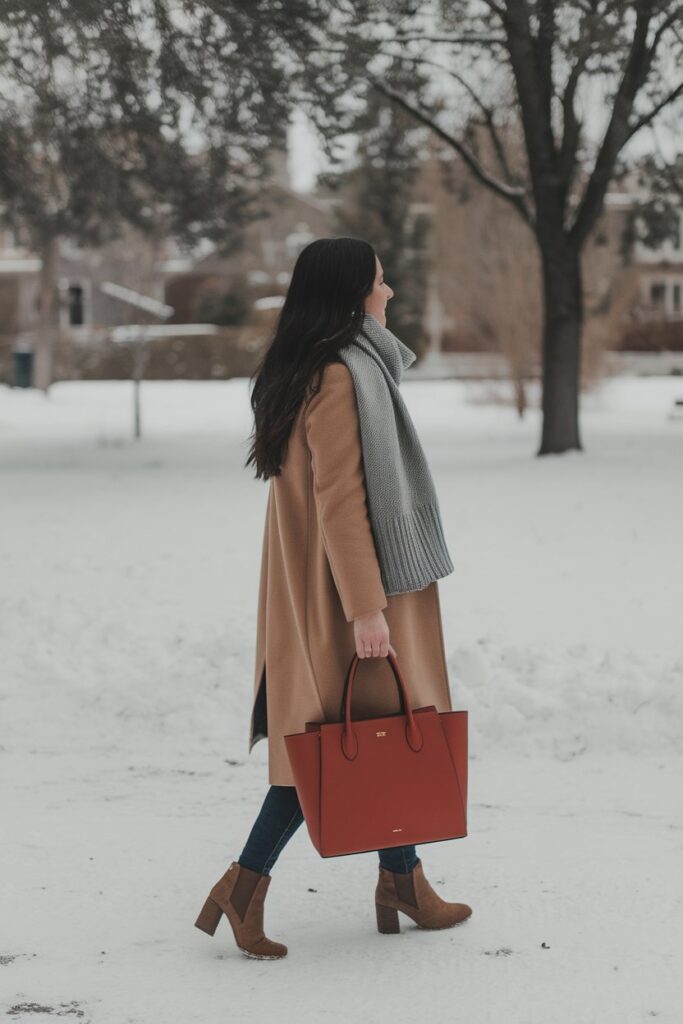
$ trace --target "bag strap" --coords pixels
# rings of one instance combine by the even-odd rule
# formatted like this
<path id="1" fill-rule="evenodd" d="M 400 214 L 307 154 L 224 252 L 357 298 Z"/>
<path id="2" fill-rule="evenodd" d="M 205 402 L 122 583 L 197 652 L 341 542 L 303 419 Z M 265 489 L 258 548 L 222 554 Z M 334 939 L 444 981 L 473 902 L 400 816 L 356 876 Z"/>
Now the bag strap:
<path id="1" fill-rule="evenodd" d="M 357 654 L 354 654 L 349 665 L 346 676 L 342 695 L 339 716 L 339 721 L 344 721 L 346 712 L 347 692 L 355 679 L 356 672 L 360 661 Z M 389 652 L 387 656 L 398 688 L 401 705 L 401 714 L 407 714 L 407 690 L 394 656 Z"/>
<path id="2" fill-rule="evenodd" d="M 354 683 L 359 662 L 358 654 L 354 653 L 346 677 L 342 698 L 341 713 L 340 718 L 345 722 L 342 738 L 342 748 L 346 757 L 352 760 L 356 756 L 358 749 L 357 739 L 353 727 L 351 711 L 351 705 Z M 423 739 L 420 730 L 415 721 L 410 703 L 406 685 L 395 657 L 389 650 L 387 657 L 400 693 L 402 714 L 406 717 L 406 740 L 413 750 L 418 751 L 422 748 Z"/>

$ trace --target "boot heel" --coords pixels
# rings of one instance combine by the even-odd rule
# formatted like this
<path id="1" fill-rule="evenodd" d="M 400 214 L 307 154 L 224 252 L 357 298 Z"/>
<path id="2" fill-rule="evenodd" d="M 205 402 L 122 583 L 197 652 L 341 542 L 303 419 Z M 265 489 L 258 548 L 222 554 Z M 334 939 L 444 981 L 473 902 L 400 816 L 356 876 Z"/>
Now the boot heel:
<path id="1" fill-rule="evenodd" d="M 400 929 L 398 911 L 394 908 L 389 907 L 376 903 L 376 912 L 378 932 L 385 934 L 391 934 L 400 933 Z"/>
<path id="2" fill-rule="evenodd" d="M 195 927 L 203 931 L 210 936 L 214 935 L 223 913 L 221 908 L 212 898 L 207 898 L 201 911 L 195 923 Z"/>

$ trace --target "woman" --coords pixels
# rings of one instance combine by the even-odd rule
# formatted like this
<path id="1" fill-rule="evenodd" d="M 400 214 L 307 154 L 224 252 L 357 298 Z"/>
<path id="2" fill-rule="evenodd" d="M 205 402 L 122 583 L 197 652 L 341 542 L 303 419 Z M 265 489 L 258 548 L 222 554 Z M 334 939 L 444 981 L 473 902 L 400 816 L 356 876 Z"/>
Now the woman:
<path id="1" fill-rule="evenodd" d="M 242 852 L 212 889 L 195 925 L 213 935 L 223 913 L 229 919 L 238 947 L 248 956 L 271 959 L 285 957 L 288 947 L 265 937 L 263 927 L 264 900 L 276 858 L 303 820 L 283 737 L 304 730 L 307 722 L 338 721 L 342 686 L 354 651 L 363 660 L 354 691 L 354 718 L 365 718 L 400 712 L 400 699 L 387 656 L 399 657 L 415 708 L 434 704 L 439 712 L 452 710 L 444 648 L 437 580 L 453 570 L 444 541 L 430 475 L 398 390 L 402 369 L 416 358 L 386 327 L 386 305 L 393 295 L 372 245 L 355 238 L 332 238 L 314 241 L 300 252 L 272 341 L 257 372 L 251 400 L 255 423 L 253 444 L 246 464 L 255 463 L 257 477 L 272 478 L 267 503 L 259 589 L 253 702 L 248 752 L 261 739 L 268 738 L 269 789 Z M 399 932 L 398 910 L 425 928 L 451 927 L 472 914 L 468 905 L 443 901 L 428 884 L 414 845 L 379 849 L 379 876 L 374 897 L 380 932 Z M 387 533 L 386 523 L 401 525 L 401 532 Z M 376 519 L 382 509 L 396 514 Z"/>

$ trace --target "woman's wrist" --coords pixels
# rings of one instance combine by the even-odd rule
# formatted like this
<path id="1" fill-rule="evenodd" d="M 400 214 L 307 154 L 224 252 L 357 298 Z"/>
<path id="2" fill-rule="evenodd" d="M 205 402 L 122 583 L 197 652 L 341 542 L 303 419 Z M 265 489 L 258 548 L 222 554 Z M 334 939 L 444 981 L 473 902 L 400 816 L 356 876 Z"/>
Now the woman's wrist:
<path id="1" fill-rule="evenodd" d="M 372 618 L 382 613 L 383 609 L 379 609 L 372 612 L 365 613 L 362 615 L 355 617 L 353 621 L 358 622 L 364 621 Z"/>

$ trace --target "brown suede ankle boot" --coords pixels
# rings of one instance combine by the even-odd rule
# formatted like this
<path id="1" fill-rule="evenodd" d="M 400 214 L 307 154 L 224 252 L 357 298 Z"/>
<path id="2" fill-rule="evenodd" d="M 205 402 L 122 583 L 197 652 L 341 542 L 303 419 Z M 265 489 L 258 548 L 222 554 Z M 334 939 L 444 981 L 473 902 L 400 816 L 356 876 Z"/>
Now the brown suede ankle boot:
<path id="1" fill-rule="evenodd" d="M 287 946 L 269 939 L 265 936 L 263 928 L 264 899 L 272 877 L 247 868 L 234 861 L 225 874 L 213 887 L 194 925 L 210 935 L 214 934 L 223 914 L 228 918 L 238 947 L 246 956 L 261 959 L 278 959 L 287 955 Z"/>
<path id="2" fill-rule="evenodd" d="M 413 919 L 419 927 L 426 929 L 440 929 L 452 927 L 468 918 L 473 911 L 467 904 L 445 902 L 433 889 L 425 877 L 421 860 L 420 859 L 410 873 L 395 873 L 380 865 L 375 897 L 377 924 L 379 932 L 387 934 L 400 932 L 398 910 Z"/>

